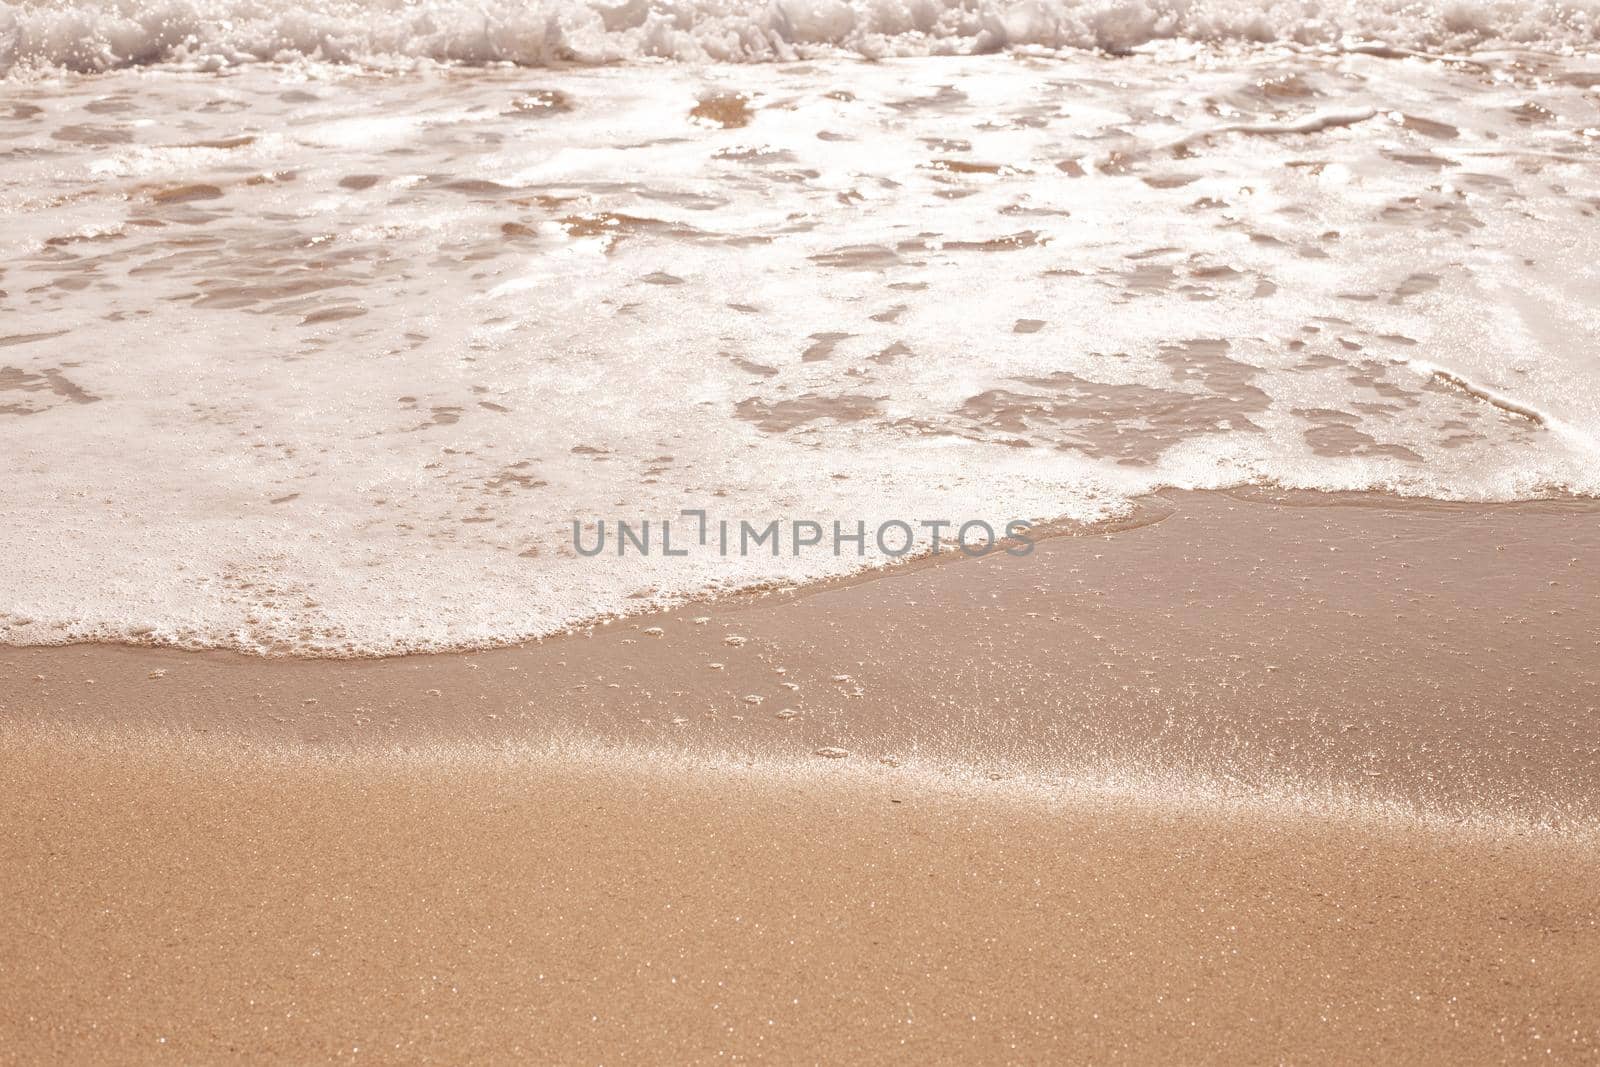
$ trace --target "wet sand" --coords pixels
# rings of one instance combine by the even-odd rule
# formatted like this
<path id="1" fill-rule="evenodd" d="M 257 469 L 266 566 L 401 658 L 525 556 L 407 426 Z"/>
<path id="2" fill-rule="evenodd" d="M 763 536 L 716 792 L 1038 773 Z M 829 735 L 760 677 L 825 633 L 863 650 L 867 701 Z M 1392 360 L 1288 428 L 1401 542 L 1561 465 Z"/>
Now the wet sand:
<path id="1" fill-rule="evenodd" d="M 746 1055 L 832 1060 L 1591 1061 L 1600 1049 L 1600 859 L 1596 820 L 1599 507 L 1582 501 L 1465 507 L 1384 499 L 1169 494 L 1120 530 L 1053 537 L 1028 558 L 934 561 L 864 580 L 726 599 L 497 652 L 370 661 L 294 661 L 103 646 L 0 650 L 0 850 L 0 1050 L 18 1062 L 377 1059 L 382 1062 L 697 1060 Z"/>
<path id="2" fill-rule="evenodd" d="M 761 592 L 630 618 L 519 647 L 464 654 L 357 660 L 280 659 L 99 645 L 0 649 L 0 690 L 8 726 L 192 739 L 354 751 L 421 748 L 451 742 L 539 749 L 630 749 L 733 762 L 810 760 L 819 748 L 845 749 L 849 765 L 887 761 L 948 773 L 1125 790 L 1148 785 L 1161 796 L 1210 790 L 1299 802 L 1348 800 L 1458 818 L 1509 817 L 1556 825 L 1595 825 L 1600 745 L 1593 709 L 1600 706 L 1600 503 L 1570 500 L 1482 506 L 1358 496 L 1169 493 L 1150 499 L 1117 527 L 1043 539 L 1029 557 L 945 555 L 860 579 Z"/>

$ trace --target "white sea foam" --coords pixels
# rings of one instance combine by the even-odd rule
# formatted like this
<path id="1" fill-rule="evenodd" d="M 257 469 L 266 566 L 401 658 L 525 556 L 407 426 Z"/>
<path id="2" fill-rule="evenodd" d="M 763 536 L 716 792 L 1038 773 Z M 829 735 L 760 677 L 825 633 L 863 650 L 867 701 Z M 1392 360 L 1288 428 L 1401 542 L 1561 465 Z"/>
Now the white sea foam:
<path id="1" fill-rule="evenodd" d="M 754 62 L 792 60 L 843 51 L 871 58 L 985 53 L 1012 48 L 1129 50 L 1151 42 L 1181 39 L 1215 44 L 1276 42 L 1299 46 L 1346 46 L 1363 43 L 1434 53 L 1499 48 L 1590 52 L 1600 45 L 1600 9 L 1595 0 L 1468 0 L 1423 4 L 1408 0 L 798 0 L 622 0 L 614 4 L 574 0 L 99 0 L 34 0 L 0 6 L 0 74 L 13 66 L 93 71 L 168 61 L 210 67 L 300 57 L 339 61 L 420 60 L 524 65 L 598 64 L 647 59 Z"/>
<path id="2" fill-rule="evenodd" d="M 258 65 L 228 76 L 140 71 L 17 86 L 0 109 L 0 446 L 0 639 L 18 644 L 102 638 L 341 654 L 490 645 L 534 637 L 595 616 L 760 581 L 802 581 L 862 565 L 849 555 L 577 557 L 571 520 L 664 519 L 692 507 L 735 520 L 1099 518 L 1154 488 L 1272 484 L 1487 500 L 1600 491 L 1600 306 L 1600 186 L 1592 63 L 1522 56 L 1460 65 L 1261 50 L 1228 57 L 984 57 L 702 68 L 670 64 L 556 72 L 425 70 L 394 78 L 348 69 Z"/>

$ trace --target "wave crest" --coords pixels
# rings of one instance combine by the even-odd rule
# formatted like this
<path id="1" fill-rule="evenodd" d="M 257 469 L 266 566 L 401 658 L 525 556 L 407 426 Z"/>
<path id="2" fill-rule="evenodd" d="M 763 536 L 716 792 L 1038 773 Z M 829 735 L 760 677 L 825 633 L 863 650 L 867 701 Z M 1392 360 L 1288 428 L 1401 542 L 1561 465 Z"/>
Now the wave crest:
<path id="1" fill-rule="evenodd" d="M 967 54 L 1017 48 L 1125 50 L 1159 40 L 1184 39 L 1202 43 L 1277 43 L 1317 46 L 1376 41 L 1391 47 L 1437 54 L 1501 47 L 1553 52 L 1594 51 L 1600 44 L 1600 0 L 1483 0 L 1421 5 L 1410 0 L 1264 2 L 1253 0 L 776 0 L 761 4 L 724 0 L 341 0 L 313 5 L 303 0 L 48 0 L 0 6 L 0 75 L 20 69 L 95 71 L 168 62 L 207 68 L 270 60 L 504 62 L 530 67 L 649 60 L 753 62 L 793 60 L 842 51 L 868 57 Z"/>

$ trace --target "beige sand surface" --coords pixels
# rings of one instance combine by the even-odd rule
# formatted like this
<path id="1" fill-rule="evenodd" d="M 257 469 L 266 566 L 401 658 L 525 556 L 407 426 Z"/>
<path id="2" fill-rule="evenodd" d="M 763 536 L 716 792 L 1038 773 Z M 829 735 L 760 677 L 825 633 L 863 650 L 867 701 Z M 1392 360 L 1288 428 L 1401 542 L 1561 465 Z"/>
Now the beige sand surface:
<path id="1" fill-rule="evenodd" d="M 1 757 L 5 918 L 0 934 L 3 1058 L 16 1063 L 216 1062 L 237 1055 L 282 1062 L 710 1062 L 764 1054 L 785 1062 L 1393 1062 L 1592 1061 L 1600 1047 L 1600 949 L 1595 851 L 1555 842 L 1354 826 L 1337 820 L 1191 814 L 1119 803 L 1036 805 L 935 786 L 905 772 L 762 774 L 530 762 L 211 758 L 192 750 L 91 753 L 82 746 L 9 745 Z"/>
<path id="2" fill-rule="evenodd" d="M 1046 541 L 1033 557 L 909 566 L 885 578 L 731 599 L 498 652 L 362 662 L 296 661 L 95 646 L 0 651 L 0 1062 L 427 1061 L 708 1061 L 766 1054 L 785 1061 L 1594 1061 L 1600 1054 L 1600 852 L 1596 842 L 1600 507 L 1570 502 L 1473 508 L 1379 500 L 1176 495 L 1153 503 L 1143 525 Z"/>

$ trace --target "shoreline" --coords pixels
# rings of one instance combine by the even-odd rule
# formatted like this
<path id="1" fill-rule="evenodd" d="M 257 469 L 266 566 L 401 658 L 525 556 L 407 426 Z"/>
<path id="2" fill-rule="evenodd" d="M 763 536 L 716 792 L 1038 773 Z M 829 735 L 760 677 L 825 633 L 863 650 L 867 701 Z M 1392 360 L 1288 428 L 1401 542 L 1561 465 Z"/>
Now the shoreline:
<path id="1" fill-rule="evenodd" d="M 265 648 L 202 642 L 189 643 L 146 637 L 77 637 L 56 641 L 0 641 L 0 654 L 8 650 L 116 648 L 206 656 L 233 656 L 251 662 L 373 662 L 481 655 L 592 635 L 603 628 L 706 610 L 735 610 L 773 597 L 800 598 L 856 585 L 900 577 L 922 568 L 977 562 L 1023 544 L 1000 536 L 988 552 L 965 554 L 950 539 L 941 540 L 941 551 L 933 554 L 925 547 L 898 557 L 871 557 L 857 570 L 798 581 L 773 579 L 739 587 L 712 590 L 662 604 L 649 604 L 630 611 L 597 615 L 546 633 L 480 643 L 374 651 L 331 651 L 320 646 Z M 1221 489 L 1190 490 L 1166 488 L 1131 499 L 1127 513 L 1087 523 L 1064 519 L 1034 522 L 1027 527 L 1027 557 L 1041 545 L 1055 540 L 1113 535 L 1164 522 L 1178 510 L 1180 501 L 1220 501 L 1288 508 L 1376 508 L 1438 516 L 1507 513 L 1521 510 L 1600 517 L 1600 498 L 1560 491 L 1516 500 L 1477 501 L 1402 495 L 1383 490 L 1310 490 L 1261 485 L 1244 485 Z"/>
<path id="2" fill-rule="evenodd" d="M 1481 507 L 1361 496 L 1171 493 L 1146 506 L 1142 521 L 1041 539 L 1031 556 L 928 560 L 797 588 L 729 595 L 503 649 L 364 659 L 274 657 L 95 644 L 0 648 L 0 736 L 24 729 L 134 738 L 153 733 L 296 749 L 360 752 L 454 744 L 540 749 L 565 742 L 729 761 L 794 762 L 842 749 L 842 763 L 910 762 L 1014 780 L 1190 782 L 1227 793 L 1340 798 L 1461 821 L 1499 817 L 1571 829 L 1600 827 L 1600 742 L 1588 711 L 1600 703 L 1600 669 L 1585 649 L 1600 650 L 1600 601 L 1578 564 L 1600 551 L 1599 503 L 1569 500 Z"/>
<path id="3" fill-rule="evenodd" d="M 643 616 L 518 649 L 373 660 L 283 659 L 95 645 L 0 651 L 0 871 L 0 1060 L 140 1064 L 251 1057 L 296 1062 L 522 1062 L 560 1048 L 567 1060 L 995 1061 L 1586 1060 L 1600 1051 L 1600 819 L 1596 818 L 1598 594 L 1570 566 L 1600 546 L 1600 503 L 1479 509 L 1366 500 L 1287 503 L 1217 494 L 1172 494 L 1162 522 L 1041 542 L 1038 558 L 968 560 Z"/>

